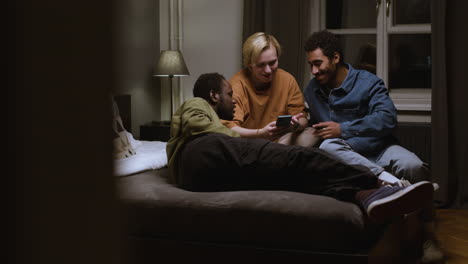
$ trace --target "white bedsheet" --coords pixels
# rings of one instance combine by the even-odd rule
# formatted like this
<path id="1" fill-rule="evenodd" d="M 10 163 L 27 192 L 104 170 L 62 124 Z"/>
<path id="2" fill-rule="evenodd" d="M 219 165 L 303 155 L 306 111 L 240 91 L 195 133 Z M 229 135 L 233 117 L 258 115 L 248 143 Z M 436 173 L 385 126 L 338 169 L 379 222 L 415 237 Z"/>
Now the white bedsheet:
<path id="1" fill-rule="evenodd" d="M 163 167 L 167 165 L 166 146 L 167 142 L 155 141 L 145 141 L 135 140 L 132 134 L 127 132 L 127 136 L 131 145 L 136 150 L 136 155 L 126 158 L 122 159 L 118 159 L 114 161 L 114 172 L 115 176 L 124 176 L 141 172 L 149 170 L 155 170 Z"/>

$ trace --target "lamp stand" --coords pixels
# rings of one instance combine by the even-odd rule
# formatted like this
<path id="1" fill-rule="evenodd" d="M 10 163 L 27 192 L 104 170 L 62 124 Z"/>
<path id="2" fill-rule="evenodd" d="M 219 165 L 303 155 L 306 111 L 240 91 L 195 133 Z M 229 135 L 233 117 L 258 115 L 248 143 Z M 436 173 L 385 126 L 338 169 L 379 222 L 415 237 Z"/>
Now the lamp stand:
<path id="1" fill-rule="evenodd" d="M 173 89 L 172 85 L 173 79 L 173 75 L 169 75 L 170 91 L 170 114 L 169 121 L 173 120 L 172 119 L 173 113 Z"/>

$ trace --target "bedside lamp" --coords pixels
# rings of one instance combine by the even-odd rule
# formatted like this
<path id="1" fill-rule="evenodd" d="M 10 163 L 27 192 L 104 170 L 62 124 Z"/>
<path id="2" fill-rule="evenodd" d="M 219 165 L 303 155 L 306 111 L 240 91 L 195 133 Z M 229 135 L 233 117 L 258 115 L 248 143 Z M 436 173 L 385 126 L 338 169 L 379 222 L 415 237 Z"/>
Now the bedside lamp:
<path id="1" fill-rule="evenodd" d="M 178 50 L 162 50 L 160 56 L 153 73 L 153 76 L 162 77 L 169 77 L 170 83 L 170 94 L 171 102 L 170 119 L 172 119 L 173 111 L 173 93 L 172 80 L 174 76 L 188 76 L 189 72 L 188 70 L 181 52 Z"/>

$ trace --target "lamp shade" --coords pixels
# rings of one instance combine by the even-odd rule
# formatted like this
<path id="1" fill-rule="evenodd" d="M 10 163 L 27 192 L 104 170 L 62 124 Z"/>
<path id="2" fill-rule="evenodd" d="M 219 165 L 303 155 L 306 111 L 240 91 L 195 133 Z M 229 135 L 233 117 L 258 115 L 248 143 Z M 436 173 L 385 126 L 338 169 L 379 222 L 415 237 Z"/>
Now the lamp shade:
<path id="1" fill-rule="evenodd" d="M 190 75 L 181 52 L 178 50 L 162 50 L 159 59 L 154 70 L 153 76 L 185 76 Z"/>

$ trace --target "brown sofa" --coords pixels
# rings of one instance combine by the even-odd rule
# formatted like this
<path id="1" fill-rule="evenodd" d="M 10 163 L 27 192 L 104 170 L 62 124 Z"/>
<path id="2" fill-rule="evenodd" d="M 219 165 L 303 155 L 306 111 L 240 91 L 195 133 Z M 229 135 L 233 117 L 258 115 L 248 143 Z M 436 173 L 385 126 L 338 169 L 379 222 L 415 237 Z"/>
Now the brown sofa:
<path id="1" fill-rule="evenodd" d="M 302 263 L 306 260 L 311 263 L 403 263 L 407 259 L 416 258 L 421 252 L 421 227 L 415 213 L 380 225 L 369 223 L 361 210 L 355 204 L 339 201 L 329 197 L 284 191 L 245 191 L 201 193 L 185 191 L 168 182 L 168 168 L 158 169 L 116 178 L 118 196 L 125 209 L 124 217 L 128 227 L 128 234 L 132 263 L 279 263 Z M 115 97 L 125 129 L 131 127 L 130 95 L 123 95 Z"/>
<path id="2" fill-rule="evenodd" d="M 364 214 L 355 204 L 339 201 L 329 197 L 284 191 L 243 191 L 200 193 L 185 191 L 167 182 L 167 168 L 118 178 L 117 183 L 119 196 L 127 211 L 128 234 L 134 263 L 254 263 L 273 262 L 300 263 L 305 258 L 315 263 L 333 263 L 337 261 L 346 261 L 346 263 L 399 263 L 405 258 L 417 256 L 420 243 L 420 231 L 414 214 L 380 225 L 368 223 Z"/>

